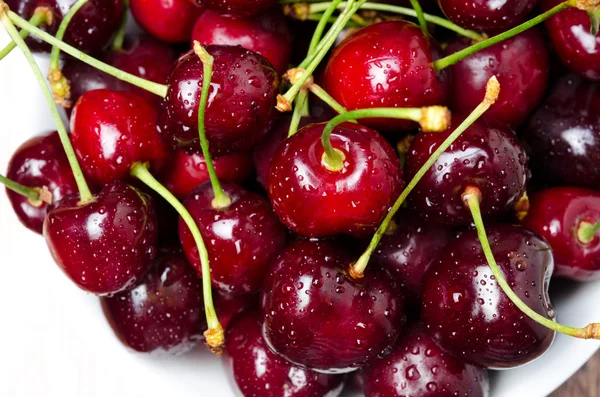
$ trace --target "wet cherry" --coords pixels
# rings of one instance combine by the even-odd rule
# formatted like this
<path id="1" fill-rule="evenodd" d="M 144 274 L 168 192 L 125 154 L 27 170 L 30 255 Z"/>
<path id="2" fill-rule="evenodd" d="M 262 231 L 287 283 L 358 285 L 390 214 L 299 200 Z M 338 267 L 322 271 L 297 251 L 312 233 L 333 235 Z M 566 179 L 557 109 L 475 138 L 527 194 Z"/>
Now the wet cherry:
<path id="1" fill-rule="evenodd" d="M 196 1 L 184 0 L 172 0 L 168 1 L 154 0 L 130 0 L 130 7 L 132 15 L 136 21 L 146 32 L 163 41 L 171 43 L 184 42 L 189 40 L 195 22 L 197 18 L 203 11 L 203 7 Z"/>
<path id="2" fill-rule="evenodd" d="M 256 307 L 258 299 L 258 295 L 237 295 L 214 290 L 213 294 L 215 306 L 220 324 L 222 325 L 223 329 L 227 329 L 232 320 L 238 315 L 252 307 Z"/>
<path id="3" fill-rule="evenodd" d="M 202 4 L 208 8 L 218 11 L 219 13 L 237 17 L 246 17 L 256 15 L 263 13 L 270 8 L 278 4 L 277 0 L 203 0 Z"/>
<path id="4" fill-rule="evenodd" d="M 467 29 L 497 32 L 505 31 L 525 21 L 526 17 L 532 11 L 538 0 L 511 0 L 500 2 L 495 2 L 492 0 L 477 0 L 473 1 L 459 0 L 438 0 L 438 4 L 448 19 L 457 24 Z"/>

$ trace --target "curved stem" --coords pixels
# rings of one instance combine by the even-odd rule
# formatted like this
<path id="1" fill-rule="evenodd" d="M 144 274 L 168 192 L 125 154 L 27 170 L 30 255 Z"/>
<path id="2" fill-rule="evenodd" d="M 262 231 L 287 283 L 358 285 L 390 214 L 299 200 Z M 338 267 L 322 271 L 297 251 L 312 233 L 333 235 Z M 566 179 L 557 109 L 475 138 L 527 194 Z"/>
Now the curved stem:
<path id="1" fill-rule="evenodd" d="M 441 70 L 458 62 L 472 54 L 512 37 L 542 22 L 561 11 L 571 6 L 567 1 L 561 3 L 549 10 L 524 23 L 495 36 L 482 41 L 478 42 L 471 46 L 443 58 L 436 60 L 433 64 L 436 70 Z"/>
<path id="2" fill-rule="evenodd" d="M 345 113 L 346 109 L 340 104 L 320 86 L 314 82 L 308 85 L 308 89 L 315 95 L 328 105 L 339 114 Z"/>
<path id="3" fill-rule="evenodd" d="M 34 26 L 39 26 L 43 24 L 47 24 L 48 19 L 52 20 L 52 11 L 44 7 L 38 7 L 28 22 Z M 16 46 L 15 42 L 12 41 L 4 47 L 0 52 L 0 61 L 13 50 Z M 25 39 L 29 34 L 29 32 L 25 30 L 21 30 L 19 33 L 21 38 Z"/>
<path id="4" fill-rule="evenodd" d="M 295 101 L 295 104 L 288 132 L 288 138 L 292 136 L 297 132 L 304 108 L 308 101 L 308 92 L 303 88 L 299 93 Z"/>
<path id="5" fill-rule="evenodd" d="M 498 81 L 494 75 L 487 83 L 485 98 L 473 111 L 443 142 L 417 172 L 400 195 L 390 210 L 377 230 L 366 250 L 355 263 L 351 265 L 348 271 L 351 277 L 358 279 L 363 277 L 366 268 L 372 254 L 376 248 L 393 218 L 402 205 L 405 200 L 425 174 L 426 174 L 448 147 L 492 105 L 497 99 L 500 89 Z"/>
<path id="6" fill-rule="evenodd" d="M 196 243 L 198 250 L 202 267 L 203 298 L 208 329 L 205 333 L 208 345 L 215 354 L 220 355 L 224 345 L 224 338 L 222 326 L 219 322 L 214 306 L 212 294 L 211 277 L 210 267 L 208 253 L 197 225 L 192 217 L 182 203 L 151 174 L 148 169 L 146 164 L 139 163 L 135 163 L 132 167 L 130 172 L 132 176 L 140 180 L 167 201 L 176 210 L 188 227 Z"/>
<path id="7" fill-rule="evenodd" d="M 420 5 L 419 0 L 410 0 L 411 5 L 415 11 L 416 12 L 419 25 L 424 33 L 428 35 L 427 23 L 424 17 L 424 14 L 421 6 Z"/>
<path id="8" fill-rule="evenodd" d="M 593 241 L 597 232 L 600 230 L 600 221 L 594 224 L 587 222 L 583 221 L 579 223 L 576 233 L 577 239 L 583 244 L 587 244 Z"/>
<path id="9" fill-rule="evenodd" d="M 78 0 L 69 10 L 62 20 L 54 37 L 58 40 L 63 41 L 64 35 L 67 29 L 70 22 L 79 9 L 89 1 L 87 0 Z M 60 48 L 53 46 L 50 56 L 50 70 L 59 70 L 59 60 Z"/>
<path id="10" fill-rule="evenodd" d="M 76 182 L 82 203 L 88 202 L 92 200 L 92 195 L 86 182 L 74 151 L 69 137 L 51 93 L 39 68 L 33 57 L 31 52 L 11 22 L 7 14 L 2 8 L 2 4 L 0 4 L 0 18 L 12 39 L 21 50 L 30 66 L 42 90 L 53 118 L 63 147 Z"/>
<path id="11" fill-rule="evenodd" d="M 56 39 L 51 35 L 32 25 L 12 11 L 8 11 L 8 16 L 11 21 L 22 29 L 26 30 L 52 45 L 58 47 L 66 53 L 114 77 L 127 82 L 162 97 L 166 96 L 168 87 L 139 77 L 122 71 L 118 69 L 100 61 L 61 41 Z"/>
<path id="12" fill-rule="evenodd" d="M 114 51 L 119 52 L 123 50 L 123 47 L 128 19 L 129 0 L 123 0 L 123 13 L 120 25 L 114 36 L 112 41 L 111 48 Z"/>
<path id="13" fill-rule="evenodd" d="M 4 184 L 7 188 L 27 198 L 32 201 L 38 201 L 40 198 L 40 194 L 38 189 L 27 187 L 9 179 L 6 177 L 0 174 L 0 183 Z"/>
<path id="14" fill-rule="evenodd" d="M 335 0 L 327 7 L 322 15 L 316 28 L 314 32 L 310 42 L 308 51 L 308 55 L 314 54 L 323 34 L 325 28 L 333 13 L 341 2 L 341 0 Z"/>

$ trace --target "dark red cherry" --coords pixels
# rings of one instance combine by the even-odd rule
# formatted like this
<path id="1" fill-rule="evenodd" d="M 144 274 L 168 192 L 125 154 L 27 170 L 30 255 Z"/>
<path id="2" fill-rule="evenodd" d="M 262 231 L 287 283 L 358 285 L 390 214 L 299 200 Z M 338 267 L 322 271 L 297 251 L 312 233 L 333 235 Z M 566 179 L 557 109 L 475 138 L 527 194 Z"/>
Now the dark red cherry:
<path id="1" fill-rule="evenodd" d="M 214 57 L 214 62 L 210 93 L 206 109 L 205 122 L 206 132 L 211 151 L 216 154 L 225 154 L 248 149 L 268 131 L 277 112 L 274 108 L 278 91 L 279 80 L 276 72 L 267 60 L 258 54 L 238 46 L 220 46 L 212 45 L 205 48 L 208 53 Z M 175 146 L 199 151 L 198 122 L 198 106 L 203 78 L 203 65 L 195 52 L 188 52 L 179 59 L 170 76 L 168 93 L 162 105 L 162 114 L 159 122 L 160 130 L 168 141 L 172 142 Z"/>
<path id="2" fill-rule="evenodd" d="M 177 149 L 162 173 L 160 178 L 163 184 L 178 198 L 183 199 L 189 195 L 193 189 L 202 184 L 209 181 L 209 177 L 204 156 L 199 153 L 187 153 L 183 150 Z M 246 181 L 252 173 L 253 169 L 252 159 L 249 152 L 237 152 L 212 159 L 215 170 L 219 180 L 241 184 Z"/>
<path id="3" fill-rule="evenodd" d="M 539 104 L 547 88 L 549 65 L 547 49 L 541 34 L 537 29 L 530 29 L 518 35 L 473 54 L 451 67 L 452 73 L 450 101 L 452 109 L 463 114 L 468 114 L 477 106 L 485 95 L 486 84 L 489 78 L 496 76 L 500 82 L 501 88 L 497 102 L 486 112 L 485 117 L 494 119 L 498 122 L 514 127 L 519 126 Z M 463 49 L 471 45 L 470 40 L 457 39 L 450 43 L 446 51 L 450 54 Z"/>
<path id="4" fill-rule="evenodd" d="M 559 81 L 553 92 L 532 117 L 523 132 L 522 139 L 528 153 L 534 178 L 545 180 L 554 185 L 565 184 L 596 189 L 600 186 L 600 168 L 597 164 L 600 160 L 600 85 L 592 83 L 574 75 L 564 77 Z"/>
<path id="5" fill-rule="evenodd" d="M 225 209 L 215 209 L 212 204 L 214 193 L 210 183 L 206 183 L 193 190 L 183 203 L 196 222 L 206 244 L 211 266 L 211 278 L 213 285 L 221 291 L 238 294 L 244 294 L 258 291 L 270 264 L 283 247 L 285 240 L 285 231 L 273 213 L 268 200 L 254 193 L 249 192 L 236 185 L 228 183 L 221 184 L 232 203 Z M 181 218 L 179 224 L 180 239 L 187 258 L 201 277 L 201 266 L 197 246 L 190 231 Z"/>
<path id="6" fill-rule="evenodd" d="M 137 162 L 150 162 L 152 170 L 159 171 L 168 157 L 168 146 L 163 142 L 156 126 L 156 108 L 145 99 L 133 93 L 107 90 L 95 90 L 85 93 L 78 101 L 71 116 L 71 139 L 78 158 L 85 173 L 96 183 L 103 184 L 126 178 L 132 165 Z"/>
<path id="7" fill-rule="evenodd" d="M 513 132 L 503 127 L 495 127 L 478 120 L 473 124 L 442 154 L 417 185 L 409 197 L 409 207 L 425 220 L 455 225 L 466 225 L 471 223 L 472 219 L 471 213 L 463 202 L 461 196 L 467 186 L 477 187 L 482 193 L 481 211 L 484 217 L 494 217 L 507 211 L 515 205 L 525 190 L 528 169 L 524 150 Z M 412 143 L 406 159 L 405 168 L 405 178 L 410 181 L 423 164 L 429 159 L 431 155 L 462 121 L 461 117 L 453 117 L 452 126 L 448 130 L 438 133 L 419 133 Z"/>
<path id="8" fill-rule="evenodd" d="M 581 241 L 577 233 L 582 223 L 593 225 L 600 220 L 600 193 L 594 190 L 572 187 L 557 187 L 541 191 L 531 197 L 530 206 L 527 217 L 523 220 L 523 224 L 538 233 L 547 240 L 552 248 L 555 264 L 555 270 L 554 275 L 581 281 L 594 280 L 600 278 L 600 239 L 596 236 L 590 241 Z"/>
<path id="9" fill-rule="evenodd" d="M 444 349 L 465 362 L 487 368 L 509 368 L 524 364 L 540 356 L 548 349 L 554 338 L 554 332 L 530 319 L 517 308 L 500 288 L 487 263 L 475 231 L 471 230 L 449 244 L 425 275 L 423 289 L 422 320 L 437 343 Z M 488 228 L 487 235 L 495 258 L 506 280 L 516 294 L 533 310 L 552 320 L 555 316 L 548 295 L 549 280 L 553 270 L 553 260 L 551 248 L 544 239 L 528 229 L 518 226 L 496 225 Z"/>
<path id="10" fill-rule="evenodd" d="M 278 4 L 278 0 L 202 0 L 202 4 L 208 8 L 219 12 L 219 13 L 237 17 L 245 17 L 257 15 L 263 13 L 272 7 Z"/>
<path id="11" fill-rule="evenodd" d="M 104 48 L 120 25 L 123 11 L 123 0 L 90 0 L 79 9 L 70 22 L 64 34 L 64 41 L 69 44 L 87 53 L 99 52 Z M 76 2 L 76 0 L 7 0 L 6 3 L 10 9 L 25 19 L 30 19 L 37 7 L 43 6 L 51 9 L 53 16 L 51 26 L 43 24 L 39 27 L 54 36 L 64 16 Z M 50 51 L 50 46 L 32 34 L 27 39 L 28 44 L 32 49 L 40 51 Z"/>
<path id="12" fill-rule="evenodd" d="M 405 21 L 389 21 L 374 24 L 358 31 L 343 41 L 333 52 L 325 70 L 322 84 L 328 93 L 349 110 L 377 107 L 419 107 L 433 105 L 441 105 L 445 103 L 448 91 L 449 75 L 446 70 L 437 73 L 431 63 L 439 58 L 440 51 L 439 46 L 416 25 Z M 417 128 L 417 124 L 411 121 L 390 119 L 364 119 L 360 122 L 381 131 L 394 131 Z"/>
<path id="13" fill-rule="evenodd" d="M 11 157 L 6 174 L 7 178 L 25 186 L 37 188 L 47 188 L 52 195 L 52 201 L 57 202 L 66 196 L 77 192 L 77 186 L 57 132 L 31 138 L 22 144 Z M 34 202 L 19 194 L 7 189 L 7 195 L 17 216 L 24 226 L 37 233 L 41 234 L 44 220 L 46 216 L 48 205 L 43 202 Z"/>
<path id="14" fill-rule="evenodd" d="M 111 294 L 133 287 L 147 272 L 156 253 L 156 216 L 149 197 L 132 187 L 118 181 L 107 185 L 89 203 L 79 204 L 80 198 L 78 194 L 68 196 L 48 208 L 48 214 L 44 223 L 44 236 L 54 260 L 70 279 L 78 286 L 86 291 L 101 295 Z"/>
<path id="15" fill-rule="evenodd" d="M 495 2 L 492 0 L 477 0 L 473 1 L 461 0 L 438 0 L 438 4 L 448 19 L 462 27 L 479 31 L 498 32 L 507 30 L 525 21 L 526 17 L 532 11 L 538 0 L 510 0 L 499 2 Z"/>
<path id="16" fill-rule="evenodd" d="M 399 335 L 405 318 L 402 298 L 398 288 L 387 273 L 373 267 L 368 269 L 363 279 L 353 280 L 344 271 L 356 258 L 345 249 L 331 241 L 298 240 L 287 247 L 274 262 L 262 288 L 261 297 L 261 308 L 264 319 L 263 333 L 270 347 L 280 355 L 295 364 L 324 373 L 341 373 L 355 370 L 391 347 Z"/>
<path id="17" fill-rule="evenodd" d="M 239 314 L 251 307 L 255 307 L 258 299 L 258 294 L 250 295 L 238 295 L 222 292 L 217 290 L 213 290 L 213 296 L 215 308 L 220 323 L 223 329 L 227 329 L 231 321 Z"/>
<path id="18" fill-rule="evenodd" d="M 420 324 L 410 324 L 404 331 L 388 357 L 374 360 L 363 370 L 365 397 L 392 397 L 399 396 L 422 397 L 451 397 L 455 396 L 484 397 L 489 396 L 489 384 L 486 370 L 464 363 L 451 356 L 438 347 Z"/>
<path id="19" fill-rule="evenodd" d="M 227 344 L 225 361 L 234 381 L 234 387 L 245 397 L 279 396 L 284 397 L 336 397 L 341 393 L 344 383 L 344 375 L 334 375 L 322 374 L 298 367 L 273 353 L 268 347 L 262 336 L 260 317 L 256 311 L 250 311 L 236 318 L 227 332 L 226 336 Z"/>
<path id="20" fill-rule="evenodd" d="M 189 351 L 202 337 L 205 326 L 201 281 L 197 278 L 193 269 L 187 262 L 184 255 L 177 249 L 164 249 L 159 253 L 147 275 L 135 288 L 101 299 L 104 312 L 118 338 L 127 346 L 139 352 L 180 354 Z"/>
<path id="21" fill-rule="evenodd" d="M 306 126 L 281 145 L 271 161 L 269 180 L 269 195 L 275 212 L 286 226 L 298 234 L 311 237 L 326 236 L 338 234 L 365 235 L 372 233 L 377 228 L 402 189 L 402 172 L 397 155 L 384 138 L 375 131 L 358 124 L 346 123 L 336 126 L 331 135 L 331 141 L 334 148 L 339 150 L 345 155 L 344 166 L 340 171 L 332 171 L 322 162 L 324 151 L 321 138 L 325 123 Z"/>
<path id="22" fill-rule="evenodd" d="M 130 0 L 130 6 L 131 12 L 135 20 L 146 32 L 163 41 L 171 43 L 184 42 L 189 40 L 195 21 L 204 9 L 198 2 L 189 0 L 172 0 L 168 1 L 156 0 Z"/>
<path id="23" fill-rule="evenodd" d="M 284 17 L 280 10 L 274 9 L 266 13 L 248 18 L 232 18 L 211 10 L 205 10 L 197 20 L 192 33 L 192 41 L 199 41 L 201 45 L 238 45 L 262 55 L 270 62 L 279 74 L 284 73 L 287 69 L 290 59 L 292 47 L 292 37 Z"/>

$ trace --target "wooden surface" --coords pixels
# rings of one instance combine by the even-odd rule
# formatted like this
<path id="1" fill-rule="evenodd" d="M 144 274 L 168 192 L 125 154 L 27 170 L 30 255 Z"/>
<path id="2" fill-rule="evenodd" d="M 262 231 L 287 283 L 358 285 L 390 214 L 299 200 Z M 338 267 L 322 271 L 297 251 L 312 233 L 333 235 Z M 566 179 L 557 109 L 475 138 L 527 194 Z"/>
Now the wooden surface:
<path id="1" fill-rule="evenodd" d="M 600 397 L 600 350 L 574 375 L 558 389 L 549 396 L 551 397 Z"/>

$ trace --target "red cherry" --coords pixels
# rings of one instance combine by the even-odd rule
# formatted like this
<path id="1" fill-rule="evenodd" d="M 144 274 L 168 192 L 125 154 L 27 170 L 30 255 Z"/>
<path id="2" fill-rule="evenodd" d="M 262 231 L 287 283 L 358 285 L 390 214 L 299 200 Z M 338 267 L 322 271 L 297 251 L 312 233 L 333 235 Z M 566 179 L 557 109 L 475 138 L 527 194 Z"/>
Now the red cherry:
<path id="1" fill-rule="evenodd" d="M 147 32 L 161 40 L 169 43 L 184 42 L 189 40 L 195 22 L 197 18 L 203 11 L 203 7 L 195 1 L 187 0 L 172 0 L 168 1 L 156 0 L 130 0 L 130 6 L 131 12 L 137 23 Z"/>
<path id="2" fill-rule="evenodd" d="M 202 0 L 202 4 L 208 8 L 215 10 L 222 14 L 225 14 L 237 17 L 246 17 L 260 14 L 266 11 L 270 8 L 278 4 L 277 0 Z"/>
<path id="3" fill-rule="evenodd" d="M 237 295 L 214 290 L 213 293 L 215 309 L 216 309 L 219 321 L 223 329 L 227 329 L 232 319 L 233 319 L 250 307 L 256 306 L 256 302 L 258 297 L 257 295 Z"/>
<path id="4" fill-rule="evenodd" d="M 477 0 L 473 1 L 459 0 L 438 0 L 438 4 L 448 19 L 462 27 L 467 29 L 499 32 L 507 30 L 525 21 L 526 17 L 532 11 L 538 0 L 509 0 L 501 2 L 495 2 L 492 0 Z"/>

